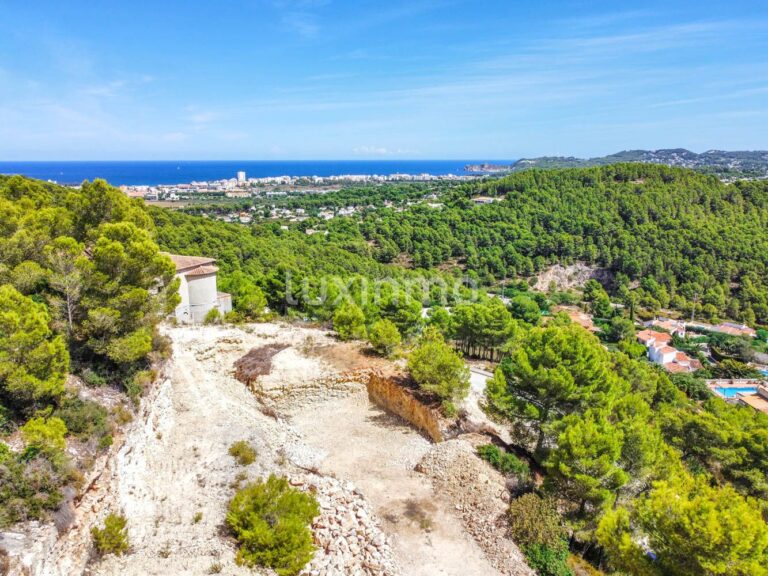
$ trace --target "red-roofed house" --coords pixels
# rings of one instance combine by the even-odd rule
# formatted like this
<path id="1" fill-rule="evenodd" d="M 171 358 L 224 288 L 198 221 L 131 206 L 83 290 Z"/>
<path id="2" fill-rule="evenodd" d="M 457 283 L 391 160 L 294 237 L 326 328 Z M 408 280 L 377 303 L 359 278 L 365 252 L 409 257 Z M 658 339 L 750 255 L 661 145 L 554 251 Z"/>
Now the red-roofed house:
<path id="1" fill-rule="evenodd" d="M 643 324 L 644 326 L 650 328 L 660 328 L 671 334 L 676 334 L 681 337 L 684 337 L 686 333 L 685 327 L 685 323 L 680 321 L 674 320 L 667 318 L 656 318 Z"/>
<path id="2" fill-rule="evenodd" d="M 669 344 L 672 340 L 672 335 L 665 333 L 646 329 L 637 333 L 637 337 L 638 341 L 647 347 L 653 346 L 659 344 Z"/>
<path id="3" fill-rule="evenodd" d="M 673 337 L 669 334 L 646 329 L 638 332 L 637 337 L 638 341 L 647 347 L 648 353 L 648 357 L 650 361 L 661 365 L 670 372 L 690 372 L 701 368 L 701 363 L 697 360 L 691 358 L 683 352 L 678 350 L 670 345 Z"/>
<path id="4" fill-rule="evenodd" d="M 216 275 L 218 271 L 213 258 L 190 256 L 167 254 L 176 267 L 176 275 L 180 280 L 179 293 L 181 298 L 181 302 L 174 312 L 178 321 L 184 323 L 201 323 L 212 309 L 217 309 L 222 315 L 232 310 L 232 303 L 230 294 L 217 291 Z"/>

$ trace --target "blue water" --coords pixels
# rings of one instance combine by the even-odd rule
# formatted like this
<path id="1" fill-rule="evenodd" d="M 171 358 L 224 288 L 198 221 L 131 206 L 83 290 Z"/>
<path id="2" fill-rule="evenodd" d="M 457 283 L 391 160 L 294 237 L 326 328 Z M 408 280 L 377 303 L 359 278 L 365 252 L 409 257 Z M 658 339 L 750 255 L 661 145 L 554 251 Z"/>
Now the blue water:
<path id="1" fill-rule="evenodd" d="M 768 376 L 768 370 L 760 370 L 760 371 L 763 375 Z"/>
<path id="2" fill-rule="evenodd" d="M 738 393 L 750 394 L 754 394 L 758 391 L 756 387 L 732 387 L 728 388 L 720 387 L 715 387 L 715 391 L 725 398 L 731 398 L 735 397 Z"/>
<path id="3" fill-rule="evenodd" d="M 480 161 L 473 160 L 343 160 L 339 161 L 98 161 L 68 161 L 14 162 L 0 161 L 0 174 L 19 174 L 43 180 L 52 180 L 62 184 L 78 184 L 86 179 L 103 178 L 115 185 L 147 185 L 188 183 L 194 181 L 209 181 L 235 177 L 238 171 L 245 171 L 247 177 L 292 176 L 326 176 L 347 174 L 370 175 L 389 175 L 395 173 L 445 175 L 465 175 L 464 165 Z M 511 164 L 510 160 L 482 161 L 497 164 Z"/>

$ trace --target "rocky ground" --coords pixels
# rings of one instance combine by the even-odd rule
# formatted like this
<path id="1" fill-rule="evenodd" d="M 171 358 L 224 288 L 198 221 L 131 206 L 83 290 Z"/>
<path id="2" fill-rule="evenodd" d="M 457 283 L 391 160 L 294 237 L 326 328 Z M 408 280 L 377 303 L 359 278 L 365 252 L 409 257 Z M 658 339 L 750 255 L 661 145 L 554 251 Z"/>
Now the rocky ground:
<path id="1" fill-rule="evenodd" d="M 504 476 L 477 457 L 473 449 L 478 445 L 487 443 L 487 438 L 479 435 L 470 435 L 447 441 L 433 447 L 417 465 L 416 470 L 428 476 L 433 482 L 434 488 L 451 502 L 459 515 L 465 530 L 472 535 L 490 562 L 500 574 L 531 575 L 535 574 L 526 567 L 523 554 L 506 535 L 506 512 L 509 496 Z"/>
<path id="2" fill-rule="evenodd" d="M 536 277 L 536 281 L 533 287 L 536 290 L 544 292 L 548 291 L 553 284 L 560 290 L 579 289 L 583 287 L 588 280 L 595 279 L 604 284 L 610 282 L 612 278 L 608 270 L 595 267 L 581 262 L 566 266 L 558 264 L 549 267 L 541 271 Z"/>
<path id="3" fill-rule="evenodd" d="M 518 550 L 495 527 L 504 509 L 503 490 L 498 489 L 498 475 L 472 453 L 472 446 L 462 438 L 435 446 L 407 425 L 370 404 L 363 383 L 367 368 L 382 369 L 381 360 L 368 358 L 356 345 L 340 344 L 321 330 L 284 324 L 261 324 L 244 327 L 183 327 L 166 329 L 173 342 L 174 355 L 163 379 L 154 386 L 139 416 L 127 427 L 124 444 L 105 466 L 81 505 L 75 531 L 59 539 L 52 554 L 49 546 L 40 552 L 44 558 L 31 573 L 59 575 L 80 574 L 71 558 L 86 551 L 88 528 L 111 511 L 122 512 L 128 519 L 131 553 L 122 557 L 111 557 L 89 564 L 90 575 L 255 574 L 233 562 L 237 548 L 224 527 L 225 508 L 239 484 L 273 473 L 287 476 L 296 487 L 315 493 L 322 509 L 312 528 L 318 552 L 303 574 L 315 576 L 356 575 L 411 576 L 484 576 L 530 574 Z M 246 385 L 235 378 L 234 362 L 253 349 L 270 346 L 268 372 Z M 248 440 L 258 451 L 256 463 L 239 467 L 227 450 L 237 440 Z M 464 474 L 455 475 L 454 468 L 468 466 Z M 463 491 L 475 494 L 464 500 Z"/>

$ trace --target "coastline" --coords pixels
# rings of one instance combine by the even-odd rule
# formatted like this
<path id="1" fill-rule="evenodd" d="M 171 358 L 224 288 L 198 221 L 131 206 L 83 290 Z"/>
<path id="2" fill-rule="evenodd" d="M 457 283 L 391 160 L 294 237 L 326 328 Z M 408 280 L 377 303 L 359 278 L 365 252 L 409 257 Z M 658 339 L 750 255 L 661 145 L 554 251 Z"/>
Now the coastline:
<path id="1" fill-rule="evenodd" d="M 241 171 L 245 172 L 248 178 L 331 178 L 354 182 L 356 178 L 380 176 L 394 180 L 393 176 L 403 176 L 403 181 L 417 176 L 432 177 L 478 177 L 477 173 L 466 170 L 467 166 L 488 163 L 505 163 L 509 161 L 481 161 L 469 159 L 447 160 L 389 160 L 323 160 L 279 161 L 264 160 L 188 161 L 0 161 L 0 174 L 19 174 L 38 179 L 53 181 L 62 185 L 79 185 L 82 181 L 102 178 L 117 186 L 153 186 L 187 184 L 195 182 L 213 182 L 233 178 Z"/>

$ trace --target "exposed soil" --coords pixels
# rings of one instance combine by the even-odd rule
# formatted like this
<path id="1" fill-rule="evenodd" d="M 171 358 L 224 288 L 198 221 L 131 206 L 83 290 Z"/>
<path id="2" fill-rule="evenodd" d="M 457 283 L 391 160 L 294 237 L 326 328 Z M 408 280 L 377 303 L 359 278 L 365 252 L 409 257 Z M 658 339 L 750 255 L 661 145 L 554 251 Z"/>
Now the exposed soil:
<path id="1" fill-rule="evenodd" d="M 360 375 L 372 368 L 395 370 L 389 362 L 369 356 L 357 343 L 340 344 L 319 329 L 273 323 L 242 327 L 190 327 L 168 328 L 175 353 L 164 380 L 156 384 L 140 419 L 130 426 L 123 444 L 101 485 L 103 502 L 128 517 L 131 553 L 122 557 L 108 557 L 90 566 L 91 575 L 260 574 L 234 564 L 236 547 L 224 528 L 226 508 L 238 484 L 274 473 L 288 476 L 297 487 L 315 492 L 323 509 L 312 529 L 320 550 L 305 572 L 314 575 L 490 576 L 532 574 L 511 541 L 495 551 L 489 534 L 505 504 L 499 493 L 475 486 L 476 472 L 446 480 L 438 474 L 445 459 L 430 455 L 444 445 L 434 445 L 408 425 L 371 404 Z M 486 498 L 477 510 L 491 512 L 486 520 L 469 516 L 455 494 L 478 489 Z M 228 453 L 229 445 L 238 440 L 246 440 L 259 452 L 256 463 L 240 467 Z M 235 379 L 235 363 L 248 354 L 252 371 L 248 386 Z M 482 469 L 493 470 L 473 455 L 471 446 L 460 438 L 450 443 Z M 423 467 L 425 474 L 414 470 L 421 461 L 440 464 Z"/>
<path id="2" fill-rule="evenodd" d="M 493 566 L 476 542 L 463 527 L 461 517 L 452 502 L 434 489 L 429 479 L 413 469 L 435 446 L 408 425 L 371 404 L 363 390 L 347 397 L 331 400 L 293 414 L 291 420 L 311 445 L 321 447 L 325 453 L 319 465 L 320 472 L 350 479 L 357 485 L 383 522 L 384 531 L 392 536 L 392 547 L 403 574 L 411 576 L 467 576 L 471 575 L 484 576 L 524 573 L 525 567 L 521 564 L 519 572 L 501 572 Z"/>
<path id="3" fill-rule="evenodd" d="M 574 288 L 582 288 L 588 280 L 595 279 L 605 285 L 609 285 L 613 279 L 611 274 L 608 270 L 588 265 L 584 263 L 576 263 L 571 265 L 565 266 L 558 264 L 552 266 L 540 272 L 536 277 L 536 281 L 533 288 L 540 291 L 548 291 L 554 283 L 557 290 L 566 290 Z"/>
<path id="4" fill-rule="evenodd" d="M 272 358 L 278 353 L 289 346 L 286 344 L 269 344 L 264 346 L 252 349 L 244 356 L 239 359 L 234 363 L 235 373 L 235 377 L 240 381 L 246 384 L 250 384 L 256 381 L 260 377 L 270 373 L 272 366 Z"/>

